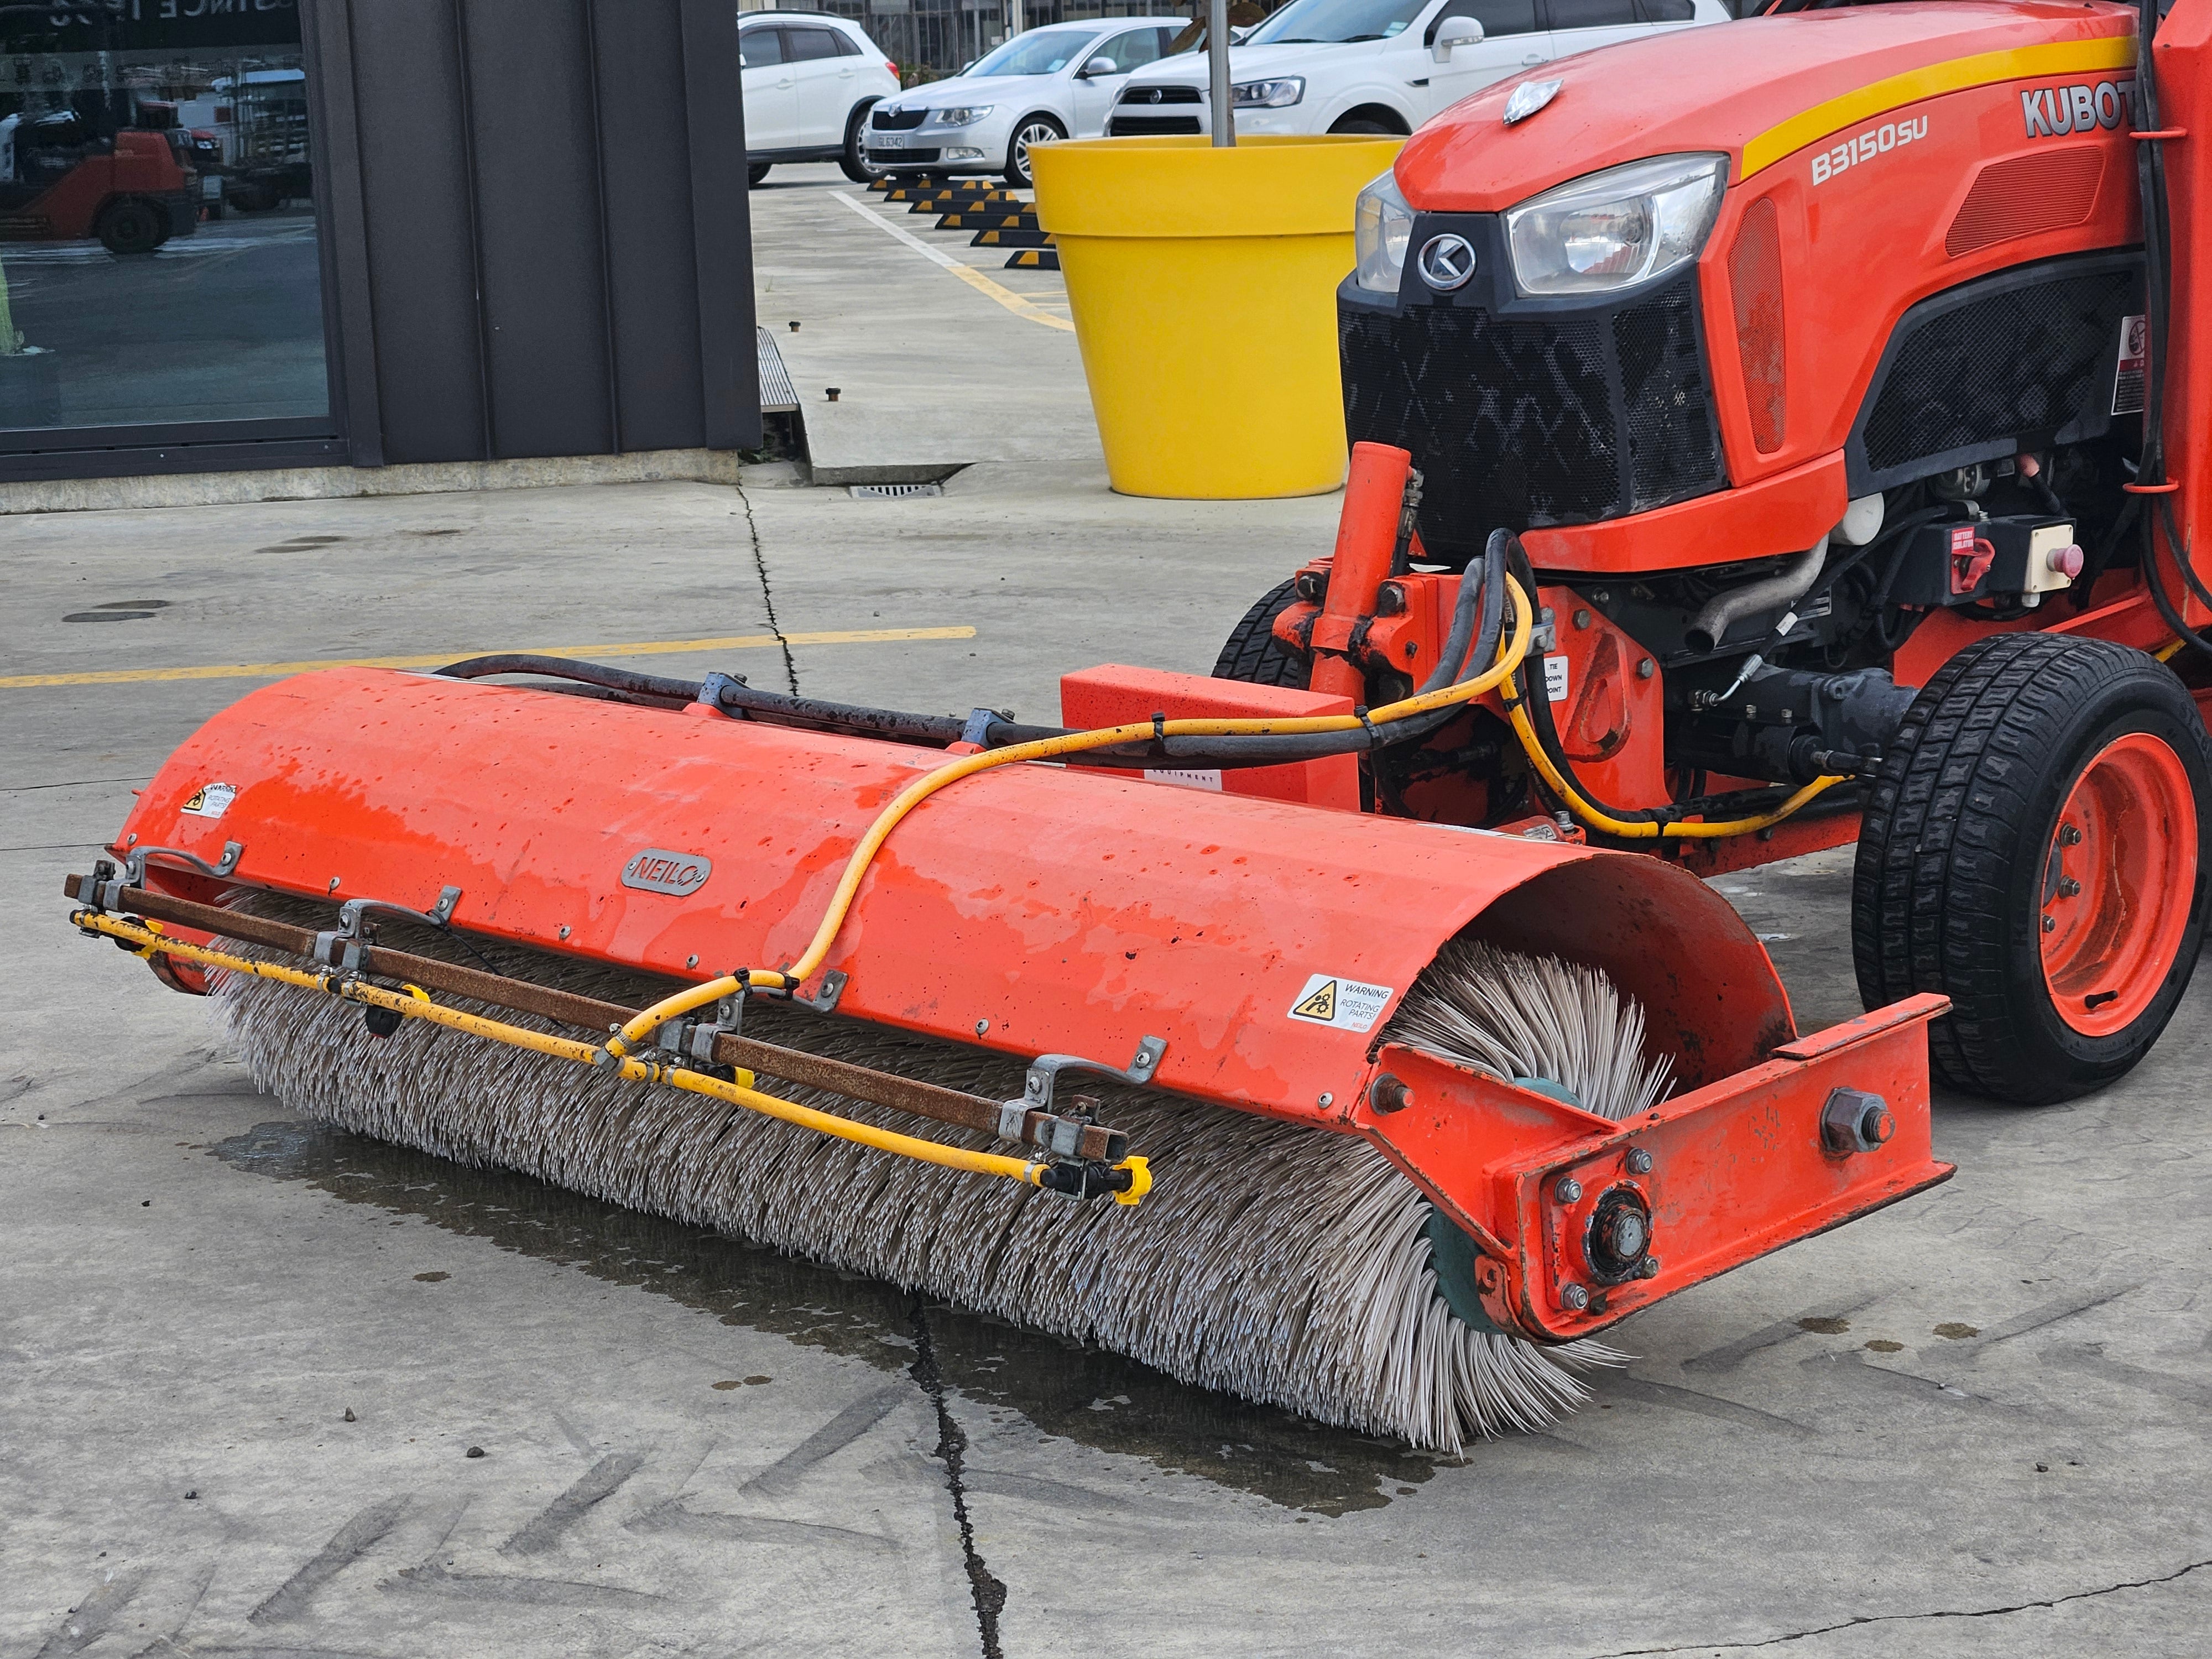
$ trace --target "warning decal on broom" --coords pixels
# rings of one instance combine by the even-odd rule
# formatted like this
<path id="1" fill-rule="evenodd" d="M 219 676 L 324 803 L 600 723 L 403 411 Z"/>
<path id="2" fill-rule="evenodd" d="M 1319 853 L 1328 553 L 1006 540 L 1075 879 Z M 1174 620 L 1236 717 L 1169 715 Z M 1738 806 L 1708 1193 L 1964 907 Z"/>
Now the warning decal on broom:
<path id="1" fill-rule="evenodd" d="M 1389 1003 L 1393 988 L 1363 983 L 1338 975 L 1313 975 L 1289 1011 L 1290 1018 L 1363 1033 L 1370 1030 Z"/>

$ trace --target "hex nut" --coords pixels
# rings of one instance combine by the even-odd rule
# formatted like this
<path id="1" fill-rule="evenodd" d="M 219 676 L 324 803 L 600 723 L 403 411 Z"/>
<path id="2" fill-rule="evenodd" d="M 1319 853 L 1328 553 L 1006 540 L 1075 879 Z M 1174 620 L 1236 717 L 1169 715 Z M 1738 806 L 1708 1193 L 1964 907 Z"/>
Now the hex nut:
<path id="1" fill-rule="evenodd" d="M 1560 1285 L 1559 1297 L 1562 1304 L 1570 1310 L 1579 1312 L 1587 1308 L 1589 1303 L 1589 1292 L 1582 1285 L 1574 1282 Z"/>
<path id="2" fill-rule="evenodd" d="M 1572 1204 L 1580 1199 L 1583 1190 L 1581 1183 L 1572 1176 L 1561 1178 L 1555 1185 L 1554 1194 L 1559 1203 Z"/>
<path id="3" fill-rule="evenodd" d="M 1845 1156 L 1875 1150 L 1893 1137 L 1895 1121 L 1882 1096 L 1840 1087 L 1832 1091 L 1822 1109 L 1820 1123 L 1823 1147 L 1831 1153 Z"/>
<path id="4" fill-rule="evenodd" d="M 1626 1166 L 1630 1173 L 1637 1175 L 1649 1174 L 1653 1168 L 1654 1161 L 1650 1153 L 1643 1148 L 1630 1148 L 1626 1158 Z"/>

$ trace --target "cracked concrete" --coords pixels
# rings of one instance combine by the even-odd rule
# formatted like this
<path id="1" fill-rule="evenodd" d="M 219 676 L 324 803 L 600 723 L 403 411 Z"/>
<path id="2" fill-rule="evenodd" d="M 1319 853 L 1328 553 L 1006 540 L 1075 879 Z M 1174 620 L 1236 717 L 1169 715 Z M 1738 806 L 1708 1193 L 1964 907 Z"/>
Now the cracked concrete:
<path id="1" fill-rule="evenodd" d="M 1174 1385 L 1152 1372 L 697 1231 L 301 1124 L 252 1090 L 194 1001 L 161 991 L 137 963 L 68 935 L 58 892 L 164 754 L 251 678 L 0 688 L 0 923 L 14 946 L 0 1066 L 0 1659 L 58 1654 L 656 1655 L 1508 1655 L 1540 1659 L 1770 1650 L 1811 1659 L 2200 1656 L 2212 1619 L 2212 1504 L 2202 1423 L 2212 1376 L 2203 1228 L 2207 978 L 2152 1060 L 2118 1088 L 2057 1109 L 1939 1099 L 1936 1149 L 1961 1167 L 1948 1185 L 1668 1301 L 1620 1333 L 1638 1359 L 1575 1419 L 1443 1462 Z M 1049 717 L 1058 671 L 1108 659 L 1201 671 L 1249 599 L 1332 537 L 1334 503 L 1174 504 L 1111 498 L 1095 469 L 1074 461 L 973 466 L 938 498 L 866 502 L 756 475 L 744 493 L 698 483 L 82 514 L 9 522 L 0 676 L 742 636 L 757 646 L 629 659 L 651 672 L 743 672 L 828 696 L 953 712 L 982 703 Z M 1845 929 L 1850 855 L 1830 853 L 1720 884 L 1771 951 L 1808 1026 L 1855 1012 Z M 108 601 L 158 598 L 166 609 L 102 629 L 58 621 Z M 800 644 L 816 634 L 972 627 L 973 637 Z"/>

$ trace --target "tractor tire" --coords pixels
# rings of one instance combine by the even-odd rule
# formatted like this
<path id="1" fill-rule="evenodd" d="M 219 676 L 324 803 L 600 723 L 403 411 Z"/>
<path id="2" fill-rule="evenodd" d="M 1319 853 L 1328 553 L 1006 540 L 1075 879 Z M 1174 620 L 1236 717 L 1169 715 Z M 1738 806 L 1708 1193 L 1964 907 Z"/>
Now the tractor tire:
<path id="1" fill-rule="evenodd" d="M 127 198 L 112 203 L 101 211 L 94 228 L 100 240 L 110 252 L 120 256 L 150 253 L 168 238 L 167 216 L 158 204 L 141 199 Z"/>
<path id="2" fill-rule="evenodd" d="M 2186 989 L 2205 935 L 2208 890 L 2204 828 L 2212 793 L 2212 749 L 2192 696 L 2172 672 L 2148 654 L 2102 640 L 2019 632 L 1976 641 L 1942 666 L 1910 708 L 1875 781 L 1863 814 L 1853 885 L 1853 950 L 1859 988 L 1869 1010 L 1918 992 L 1948 995 L 1953 1010 L 1929 1027 L 1932 1068 L 1945 1085 L 2001 1102 L 2030 1105 L 2065 1101 L 2112 1084 L 2138 1063 L 2157 1041 Z"/>
<path id="3" fill-rule="evenodd" d="M 1297 600 L 1294 580 L 1285 580 L 1269 591 L 1250 608 L 1231 632 L 1212 669 L 1212 678 L 1303 690 L 1310 687 L 1310 659 L 1283 644 L 1271 631 L 1276 617 Z"/>

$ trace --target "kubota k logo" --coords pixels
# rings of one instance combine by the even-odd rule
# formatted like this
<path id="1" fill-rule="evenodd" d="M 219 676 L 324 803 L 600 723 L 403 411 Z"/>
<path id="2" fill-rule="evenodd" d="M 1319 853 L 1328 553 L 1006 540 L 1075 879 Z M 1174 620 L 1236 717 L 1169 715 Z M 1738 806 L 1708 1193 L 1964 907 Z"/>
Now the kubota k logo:
<path id="1" fill-rule="evenodd" d="M 1425 245 L 1419 257 L 1419 264 L 1424 278 L 1431 288 L 1443 292 L 1458 289 L 1470 279 L 1476 266 L 1476 254 L 1471 244 L 1463 237 L 1451 233 L 1435 236 Z"/>
<path id="2" fill-rule="evenodd" d="M 2120 80 L 2025 91 L 2021 94 L 2027 135 L 2031 137 L 2086 134 L 2099 129 L 2117 129 L 2128 114 L 2134 79 Z"/>

